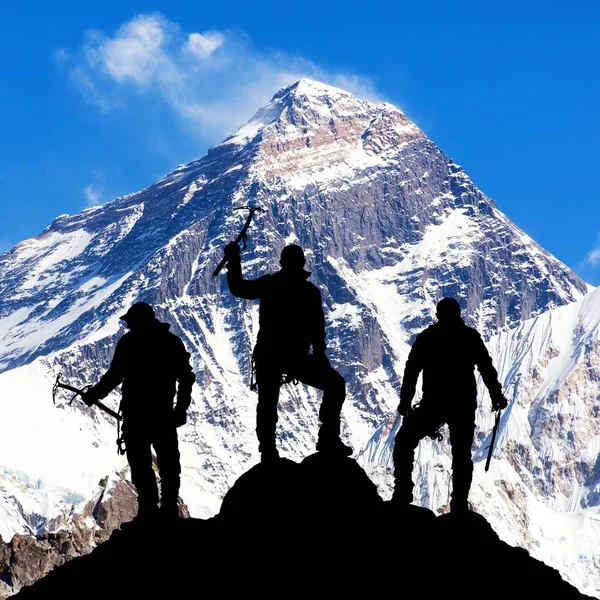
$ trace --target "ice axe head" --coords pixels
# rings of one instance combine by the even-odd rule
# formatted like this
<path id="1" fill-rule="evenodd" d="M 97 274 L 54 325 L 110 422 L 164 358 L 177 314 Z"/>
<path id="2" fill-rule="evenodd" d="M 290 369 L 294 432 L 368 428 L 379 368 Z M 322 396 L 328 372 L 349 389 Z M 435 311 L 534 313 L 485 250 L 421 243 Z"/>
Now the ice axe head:
<path id="1" fill-rule="evenodd" d="M 256 206 L 242 206 L 232 209 L 235 210 L 248 210 L 249 214 L 241 231 L 235 239 L 235 243 L 239 244 L 240 242 L 243 244 L 242 249 L 245 249 L 246 245 L 246 235 L 251 222 L 253 218 L 254 213 L 258 211 L 263 212 L 266 210 Z M 217 276 L 221 270 L 227 262 L 227 258 L 224 257 L 213 272 L 213 276 Z"/>
<path id="2" fill-rule="evenodd" d="M 53 403 L 56 404 L 55 398 L 57 390 L 59 389 L 60 385 L 60 380 L 62 373 L 59 373 L 56 378 L 56 380 L 54 384 L 52 389 L 52 393 Z"/>
<path id="3" fill-rule="evenodd" d="M 238 207 L 237 207 L 232 210 L 248 210 L 251 212 L 257 212 L 255 211 L 263 212 L 266 210 L 262 208 L 257 206 L 251 206 L 246 205 Z"/>
<path id="4" fill-rule="evenodd" d="M 252 220 L 253 216 L 255 212 L 264 212 L 265 209 L 255 206 L 243 206 L 233 209 L 236 210 L 247 210 L 249 211 L 247 219 L 240 234 L 239 234 L 235 242 L 242 242 L 242 249 L 246 249 L 246 234 Z"/>

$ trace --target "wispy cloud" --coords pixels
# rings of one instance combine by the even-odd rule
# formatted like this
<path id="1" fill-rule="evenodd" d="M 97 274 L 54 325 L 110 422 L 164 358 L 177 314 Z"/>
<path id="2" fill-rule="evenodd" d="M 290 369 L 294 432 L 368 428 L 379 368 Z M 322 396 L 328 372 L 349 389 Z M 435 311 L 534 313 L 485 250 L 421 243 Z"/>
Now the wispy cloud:
<path id="1" fill-rule="evenodd" d="M 356 74 L 328 72 L 305 58 L 277 51 L 261 51 L 255 47 L 249 37 L 242 32 L 230 30 L 218 31 L 188 32 L 159 13 L 138 15 L 123 24 L 112 34 L 100 31 L 87 31 L 80 48 L 73 52 L 61 48 L 55 54 L 57 61 L 65 68 L 70 80 L 85 100 L 104 112 L 127 107 L 145 100 L 154 101 L 158 98 L 198 137 L 211 142 L 231 133 L 251 117 L 255 110 L 270 99 L 277 90 L 304 76 L 340 86 L 362 97 L 378 100 L 371 80 Z"/>
<path id="2" fill-rule="evenodd" d="M 189 34 L 185 49 L 200 60 L 207 60 L 216 49 L 223 45 L 225 38 L 221 33 L 215 32 L 210 32 L 205 34 L 195 33 Z"/>
<path id="3" fill-rule="evenodd" d="M 586 255 L 586 256 L 582 262 L 581 267 L 596 267 L 600 265 L 600 232 L 599 232 L 594 246 Z"/>
<path id="4" fill-rule="evenodd" d="M 600 232 L 598 232 L 595 242 L 585 256 L 580 262 L 577 268 L 577 273 L 587 281 L 593 285 L 600 285 Z"/>
<path id="5" fill-rule="evenodd" d="M 82 189 L 83 193 L 86 200 L 86 207 L 96 206 L 101 203 L 102 198 L 103 194 L 103 186 L 99 184 L 93 183 Z"/>

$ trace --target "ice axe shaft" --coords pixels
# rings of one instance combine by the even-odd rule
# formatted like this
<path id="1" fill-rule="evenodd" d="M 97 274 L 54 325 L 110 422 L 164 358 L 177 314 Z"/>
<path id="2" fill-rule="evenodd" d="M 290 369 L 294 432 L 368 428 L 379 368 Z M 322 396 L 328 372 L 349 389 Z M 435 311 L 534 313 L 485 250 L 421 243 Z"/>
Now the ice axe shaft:
<path id="1" fill-rule="evenodd" d="M 236 210 L 249 210 L 249 213 L 245 223 L 240 233 L 234 241 L 238 244 L 243 241 L 245 248 L 245 243 L 247 231 L 252 221 L 255 212 L 257 211 L 264 212 L 265 209 L 258 207 L 243 206 L 233 209 Z M 213 273 L 213 277 L 218 275 L 227 262 L 227 258 L 223 257 Z"/>
<path id="2" fill-rule="evenodd" d="M 497 432 L 499 425 L 501 412 L 502 411 L 498 410 L 496 415 L 494 427 L 492 433 L 492 438 L 490 443 L 489 448 L 488 454 L 485 466 L 485 471 L 488 471 L 492 456 L 495 440 Z"/>
<path id="3" fill-rule="evenodd" d="M 73 392 L 77 395 L 83 396 L 85 390 L 77 388 L 73 386 L 60 382 L 61 375 L 59 374 L 53 387 L 53 399 L 57 389 L 61 388 Z M 119 421 L 122 421 L 122 416 L 115 411 L 111 409 L 101 402 L 98 401 L 93 404 L 98 407 L 105 412 L 111 416 Z"/>

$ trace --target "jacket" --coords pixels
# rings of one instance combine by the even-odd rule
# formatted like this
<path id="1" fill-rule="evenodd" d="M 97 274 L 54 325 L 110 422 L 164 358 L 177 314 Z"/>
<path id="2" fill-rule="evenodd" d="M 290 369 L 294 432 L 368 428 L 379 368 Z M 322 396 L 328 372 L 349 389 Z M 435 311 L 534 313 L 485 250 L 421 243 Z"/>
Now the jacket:
<path id="1" fill-rule="evenodd" d="M 180 338 L 169 331 L 170 325 L 157 320 L 143 329 L 125 333 L 118 342 L 109 369 L 96 385 L 89 392 L 93 397 L 99 399 L 103 398 L 118 386 L 122 385 L 122 396 L 121 409 L 125 418 L 131 415 L 151 414 L 158 417 L 172 412 L 175 394 L 177 394 L 177 410 L 185 411 L 190 406 L 192 385 L 196 379 L 189 361 L 190 356 Z"/>
<path id="2" fill-rule="evenodd" d="M 250 300 L 260 299 L 259 318 L 259 330 L 254 353 L 269 354 L 282 360 L 308 354 L 312 346 L 312 354 L 324 354 L 326 349 L 325 336 L 325 322 L 321 294 L 318 288 L 306 279 L 311 275 L 303 269 L 298 271 L 282 269 L 274 274 L 268 274 L 253 280 L 243 280 L 240 262 L 230 261 L 228 265 L 227 280 L 230 291 L 234 296 Z"/>
<path id="3" fill-rule="evenodd" d="M 401 390 L 401 405 L 409 406 L 414 395 L 419 374 L 423 372 L 422 390 L 423 394 L 422 405 L 443 405 L 448 402 L 455 408 L 463 407 L 475 408 L 477 400 L 477 393 L 474 369 L 477 367 L 492 399 L 502 396 L 502 388 L 490 356 L 479 333 L 474 329 L 467 326 L 460 318 L 449 323 L 438 322 L 428 327 L 416 337 L 405 366 Z"/>

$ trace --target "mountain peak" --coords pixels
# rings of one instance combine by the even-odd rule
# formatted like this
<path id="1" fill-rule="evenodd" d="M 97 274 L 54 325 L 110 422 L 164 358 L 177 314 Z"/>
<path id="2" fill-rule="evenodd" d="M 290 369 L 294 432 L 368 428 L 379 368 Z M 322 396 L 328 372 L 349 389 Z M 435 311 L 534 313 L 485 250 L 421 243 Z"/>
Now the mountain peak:
<path id="1" fill-rule="evenodd" d="M 305 96 L 317 99 L 326 96 L 343 96 L 355 98 L 351 93 L 338 87 L 333 86 L 319 81 L 308 78 L 302 78 L 284 88 L 275 94 L 274 98 L 281 97 L 292 97 Z"/>
<path id="2" fill-rule="evenodd" d="M 281 90 L 232 136 L 226 139 L 219 147 L 233 147 L 235 152 L 252 146 L 255 158 L 253 171 L 265 179 L 278 178 L 284 180 L 295 189 L 310 183 L 321 185 L 345 172 L 349 176 L 356 171 L 386 163 L 394 158 L 401 147 L 425 136 L 422 131 L 399 110 L 389 103 L 378 104 L 359 98 L 344 90 L 312 79 L 302 78 Z M 247 161 L 247 153 L 239 152 L 240 160 Z"/>
<path id="3" fill-rule="evenodd" d="M 349 92 L 337 87 L 307 78 L 302 78 L 278 91 L 267 104 L 257 110 L 254 116 L 234 134 L 225 140 L 221 145 L 245 145 L 253 139 L 268 126 L 276 122 L 284 121 L 295 127 L 300 126 L 305 127 L 311 123 L 320 122 L 338 117 L 349 118 L 356 116 L 372 117 L 383 111 L 391 111 L 402 114 L 398 109 L 389 103 L 377 104 L 358 98 Z"/>

